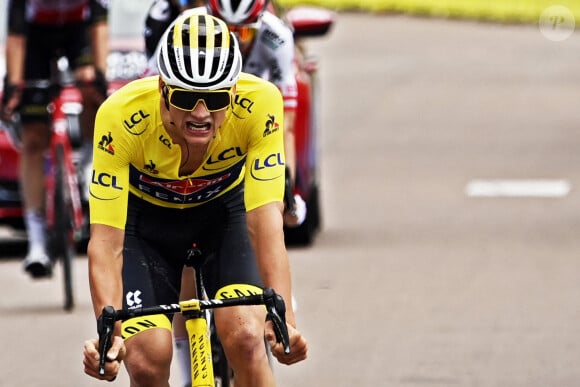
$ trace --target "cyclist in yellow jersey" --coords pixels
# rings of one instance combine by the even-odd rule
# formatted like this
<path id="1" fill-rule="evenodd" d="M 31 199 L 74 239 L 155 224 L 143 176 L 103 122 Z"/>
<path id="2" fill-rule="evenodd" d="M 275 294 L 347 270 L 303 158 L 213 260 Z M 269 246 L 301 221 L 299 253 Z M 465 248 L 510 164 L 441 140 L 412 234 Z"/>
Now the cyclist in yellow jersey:
<path id="1" fill-rule="evenodd" d="M 90 190 L 91 236 L 88 248 L 90 285 L 94 311 L 97 318 L 106 304 L 123 309 L 178 302 L 183 264 L 187 250 L 195 243 L 209 258 L 203 269 L 206 288 L 211 297 L 228 284 L 243 283 L 272 287 L 287 300 L 291 299 L 290 270 L 283 237 L 282 198 L 284 188 L 283 105 L 280 93 L 274 85 L 251 75 L 240 73 L 241 57 L 236 39 L 223 21 L 208 15 L 186 15 L 177 18 L 164 34 L 158 59 L 160 75 L 133 81 L 115 93 L 99 108 L 95 128 L 93 174 Z M 280 363 L 290 364 L 306 359 L 307 342 L 297 330 L 292 308 L 286 308 L 292 353 L 285 355 L 269 323 L 265 323 L 264 307 L 244 307 L 218 309 L 215 314 L 216 326 L 229 362 L 236 376 L 236 386 L 275 386 L 264 344 L 264 334 Z M 122 324 L 117 324 L 105 376 L 98 375 L 98 339 L 85 341 L 84 359 L 85 374 L 101 379 L 113 380 L 123 360 L 133 386 L 167 386 L 172 355 L 171 316 L 157 316 L 154 329 L 147 329 L 122 341 Z"/>

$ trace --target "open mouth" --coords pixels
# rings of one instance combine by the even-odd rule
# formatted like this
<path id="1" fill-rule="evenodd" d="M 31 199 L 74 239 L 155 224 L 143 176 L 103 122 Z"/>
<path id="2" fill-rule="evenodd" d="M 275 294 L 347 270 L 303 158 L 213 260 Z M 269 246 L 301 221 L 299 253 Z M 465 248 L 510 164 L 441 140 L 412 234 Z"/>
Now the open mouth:
<path id="1" fill-rule="evenodd" d="M 211 127 L 210 123 L 202 123 L 190 121 L 186 121 L 186 127 L 188 131 L 192 132 L 201 133 L 209 132 L 211 128 Z"/>

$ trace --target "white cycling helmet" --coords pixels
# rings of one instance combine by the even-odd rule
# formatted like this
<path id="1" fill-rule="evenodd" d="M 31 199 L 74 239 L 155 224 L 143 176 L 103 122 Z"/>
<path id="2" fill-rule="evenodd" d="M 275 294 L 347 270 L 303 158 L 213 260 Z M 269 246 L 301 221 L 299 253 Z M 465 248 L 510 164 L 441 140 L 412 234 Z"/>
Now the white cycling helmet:
<path id="1" fill-rule="evenodd" d="M 160 41 L 160 47 L 157 54 L 158 70 L 163 81 L 167 84 L 185 89 L 204 90 L 213 90 L 232 87 L 237 81 L 242 67 L 242 59 L 237 40 L 234 34 L 230 32 L 225 22 L 211 15 L 203 14 L 184 14 L 177 18 L 166 31 Z"/>
<path id="2" fill-rule="evenodd" d="M 268 4 L 268 0 L 209 0 L 208 3 L 210 10 L 213 15 L 222 19 L 227 23 L 233 25 L 243 25 L 252 24 L 258 22 L 261 16 Z"/>

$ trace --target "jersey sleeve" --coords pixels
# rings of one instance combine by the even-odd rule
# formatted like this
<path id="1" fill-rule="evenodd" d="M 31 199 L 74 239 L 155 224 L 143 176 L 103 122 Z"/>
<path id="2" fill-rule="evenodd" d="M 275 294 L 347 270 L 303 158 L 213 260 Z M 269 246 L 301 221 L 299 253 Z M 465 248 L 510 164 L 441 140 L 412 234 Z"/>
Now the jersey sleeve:
<path id="1" fill-rule="evenodd" d="M 8 34 L 21 35 L 26 35 L 27 31 L 27 24 L 25 18 L 25 8 L 26 2 L 22 0 L 9 0 L 7 7 L 7 27 Z"/>
<path id="2" fill-rule="evenodd" d="M 131 144 L 129 136 L 125 135 L 122 125 L 123 119 L 120 115 L 114 98 L 110 98 L 101 105 L 96 115 L 93 150 L 93 168 L 90 189 L 89 205 L 90 209 L 90 224 L 104 224 L 121 229 L 125 229 L 129 188 L 129 172 L 131 149 Z"/>
<path id="3" fill-rule="evenodd" d="M 284 101 L 284 108 L 287 110 L 295 110 L 297 106 L 298 91 L 294 67 L 295 55 L 295 44 L 292 31 L 283 21 L 267 11 L 264 15 L 264 20 L 270 29 L 270 33 L 264 33 L 261 37 L 265 53 L 270 58 L 265 58 L 269 67 L 269 80 L 273 82 L 280 90 Z"/>
<path id="4" fill-rule="evenodd" d="M 257 93 L 255 99 L 254 110 L 252 114 L 254 118 L 248 123 L 251 124 L 245 175 L 245 198 L 246 210 L 249 211 L 267 203 L 283 200 L 285 177 L 285 160 L 283 138 L 283 103 L 281 93 L 273 83 L 263 82 L 264 89 Z"/>
<path id="5" fill-rule="evenodd" d="M 103 22 L 108 22 L 109 5 L 107 0 L 89 0 L 90 12 L 90 23 L 93 24 Z"/>

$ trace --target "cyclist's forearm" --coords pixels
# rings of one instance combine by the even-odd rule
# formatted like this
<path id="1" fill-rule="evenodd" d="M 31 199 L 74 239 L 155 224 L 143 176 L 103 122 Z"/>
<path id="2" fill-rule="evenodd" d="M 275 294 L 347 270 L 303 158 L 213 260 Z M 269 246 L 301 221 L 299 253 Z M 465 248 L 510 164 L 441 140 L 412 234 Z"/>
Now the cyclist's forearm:
<path id="1" fill-rule="evenodd" d="M 94 311 L 97 318 L 100 315 L 104 306 L 111 305 L 117 309 L 121 309 L 123 300 L 122 269 L 122 243 L 119 243 L 119 237 L 113 239 L 101 238 L 98 233 L 93 232 L 88 246 L 89 264 L 89 282 Z"/>
<path id="2" fill-rule="evenodd" d="M 109 50 L 109 32 L 108 25 L 106 21 L 103 22 L 98 22 L 91 26 L 91 32 L 92 50 L 93 54 L 95 63 L 95 67 L 100 70 L 105 75 L 107 67 L 106 63 Z"/>
<path id="3" fill-rule="evenodd" d="M 248 225 L 252 242 L 257 258 L 258 265 L 261 277 L 265 287 L 271 287 L 284 298 L 286 305 L 286 321 L 295 327 L 295 319 L 291 304 L 291 281 L 289 261 L 285 246 L 281 214 L 282 208 L 282 203 L 271 203 L 248 212 Z"/>

